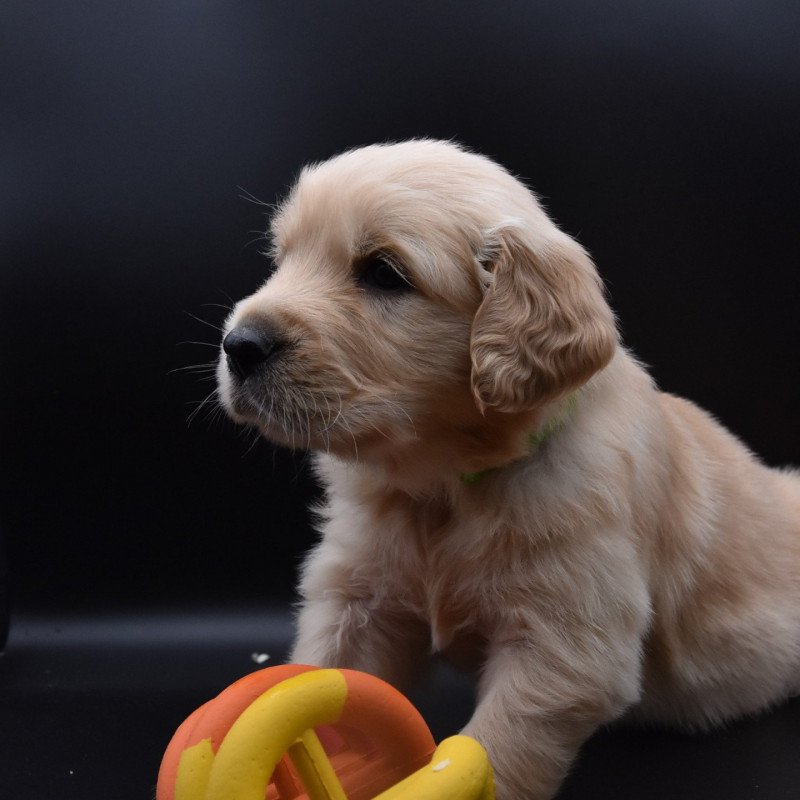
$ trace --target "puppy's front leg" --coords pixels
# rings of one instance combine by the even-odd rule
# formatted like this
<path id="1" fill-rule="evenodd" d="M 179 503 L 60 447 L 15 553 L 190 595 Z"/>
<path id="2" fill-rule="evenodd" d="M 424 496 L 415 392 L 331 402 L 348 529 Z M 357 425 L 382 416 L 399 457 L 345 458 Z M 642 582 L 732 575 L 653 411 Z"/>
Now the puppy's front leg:
<path id="1" fill-rule="evenodd" d="M 320 666 L 357 669 L 379 677 L 404 690 L 429 657 L 428 629 L 381 586 L 371 586 L 358 579 L 353 566 L 331 558 L 323 542 L 306 563 L 301 588 L 303 599 L 297 623 L 297 635 L 290 661 Z"/>
<path id="2" fill-rule="evenodd" d="M 615 718 L 638 697 L 639 674 L 638 657 L 632 653 L 627 665 L 616 659 L 614 664 L 590 664 L 586 653 L 564 651 L 547 653 L 538 641 L 516 640 L 493 645 L 481 679 L 478 707 L 463 733 L 478 739 L 488 751 L 495 773 L 498 800 L 547 800 L 557 791 L 580 747 L 598 726 Z"/>

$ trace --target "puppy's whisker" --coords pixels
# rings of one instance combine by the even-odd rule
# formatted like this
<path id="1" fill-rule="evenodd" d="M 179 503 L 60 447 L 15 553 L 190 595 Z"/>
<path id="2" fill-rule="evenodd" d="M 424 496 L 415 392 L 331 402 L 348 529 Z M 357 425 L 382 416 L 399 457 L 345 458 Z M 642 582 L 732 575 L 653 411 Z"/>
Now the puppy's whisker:
<path id="1" fill-rule="evenodd" d="M 227 300 L 229 305 L 226 306 L 212 303 L 208 304 L 203 305 L 217 306 L 225 309 L 232 312 L 236 304 L 236 303 L 223 289 L 217 289 Z"/>
<path id="2" fill-rule="evenodd" d="M 200 400 L 192 400 L 186 401 L 185 405 L 194 406 L 196 407 L 192 413 L 194 413 L 198 410 L 196 409 L 200 407 L 209 402 L 210 395 Z"/>
<path id="3" fill-rule="evenodd" d="M 254 433 L 253 438 L 248 447 L 242 455 L 241 458 L 247 457 L 257 444 L 261 437 L 259 432 L 256 428 L 255 430 L 249 427 L 246 429 L 249 435 L 250 433 Z"/>
<path id="4" fill-rule="evenodd" d="M 229 313 L 233 311 L 234 304 L 232 300 L 229 305 L 216 303 L 205 303 L 201 304 L 201 307 L 218 308 L 222 309 Z"/>
<path id="5" fill-rule="evenodd" d="M 235 187 L 242 193 L 238 196 L 243 200 L 267 209 L 271 212 L 275 211 L 277 205 L 262 200 L 241 186 Z"/>
<path id="6" fill-rule="evenodd" d="M 244 244 L 241 249 L 243 251 L 258 242 L 263 242 L 268 238 L 264 232 L 260 232 L 259 235 L 252 239 L 251 239 Z M 263 255 L 267 255 L 262 249 L 258 252 Z M 253 231 L 250 232 L 253 233 Z"/>
<path id="7" fill-rule="evenodd" d="M 341 418 L 343 424 L 349 433 L 352 439 L 354 448 L 355 458 L 356 463 L 360 462 L 359 456 L 358 445 L 356 437 L 346 417 L 343 415 L 339 418 Z"/>
<path id="8" fill-rule="evenodd" d="M 225 419 L 225 411 L 223 406 L 218 400 L 217 403 L 212 407 L 208 413 L 208 422 L 209 426 L 216 426 Z"/>
<path id="9" fill-rule="evenodd" d="M 185 314 L 190 317 L 196 321 L 209 327 L 215 330 L 221 334 L 223 332 L 223 328 L 199 317 L 187 311 L 184 311 Z"/>
<path id="10" fill-rule="evenodd" d="M 193 421 L 201 410 L 206 407 L 209 402 L 218 401 L 218 394 L 219 390 L 216 386 L 203 400 L 199 402 L 196 409 L 191 413 L 187 419 L 187 427 L 191 425 Z"/>
<path id="11" fill-rule="evenodd" d="M 291 441 L 291 449 L 296 449 L 295 438 L 295 427 L 290 424 L 290 417 L 287 406 L 285 404 L 282 408 L 283 429 L 290 433 Z"/>
<path id="12" fill-rule="evenodd" d="M 328 426 L 330 422 L 330 415 L 331 413 L 330 404 L 327 397 L 323 396 L 321 399 L 325 401 L 326 408 L 325 412 L 317 405 L 319 420 L 320 418 L 319 432 L 323 440 L 324 451 L 329 452 L 330 448 L 330 437 L 328 433 Z"/>
<path id="13" fill-rule="evenodd" d="M 309 415 L 307 409 L 305 413 L 306 419 L 306 444 L 305 449 L 310 451 L 311 447 L 311 424 Z"/>
<path id="14" fill-rule="evenodd" d="M 326 432 L 330 432 L 335 427 L 342 415 L 343 411 L 343 400 L 340 392 L 336 391 L 338 402 L 338 407 L 335 418 L 331 421 L 330 418 L 330 405 L 326 397 L 326 402 L 328 405 L 328 420 L 323 430 Z"/>
<path id="15" fill-rule="evenodd" d="M 203 373 L 216 373 L 216 361 L 213 362 L 189 365 L 178 367 L 168 371 L 167 374 L 169 375 L 180 372 Z"/>
<path id="16" fill-rule="evenodd" d="M 219 343 L 214 343 L 189 340 L 177 342 L 177 346 L 190 345 L 195 345 L 214 348 L 216 350 L 220 349 Z"/>
<path id="17" fill-rule="evenodd" d="M 311 417 L 307 410 L 306 414 L 307 424 L 307 443 L 306 450 L 310 451 L 312 446 L 311 438 L 312 430 Z M 320 416 L 319 409 L 315 399 L 312 396 L 311 400 L 313 404 L 314 408 L 312 415 L 315 419 Z"/>

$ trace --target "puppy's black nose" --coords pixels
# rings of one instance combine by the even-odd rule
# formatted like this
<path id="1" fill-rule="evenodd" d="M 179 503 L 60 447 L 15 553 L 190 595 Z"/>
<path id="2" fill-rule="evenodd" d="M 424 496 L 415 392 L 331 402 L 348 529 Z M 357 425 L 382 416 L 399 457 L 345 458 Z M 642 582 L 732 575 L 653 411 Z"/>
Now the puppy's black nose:
<path id="1" fill-rule="evenodd" d="M 273 334 L 265 330 L 243 326 L 232 329 L 225 337 L 222 344 L 223 349 L 227 356 L 229 368 L 242 380 L 249 376 L 256 367 L 270 360 L 278 349 L 279 342 Z"/>

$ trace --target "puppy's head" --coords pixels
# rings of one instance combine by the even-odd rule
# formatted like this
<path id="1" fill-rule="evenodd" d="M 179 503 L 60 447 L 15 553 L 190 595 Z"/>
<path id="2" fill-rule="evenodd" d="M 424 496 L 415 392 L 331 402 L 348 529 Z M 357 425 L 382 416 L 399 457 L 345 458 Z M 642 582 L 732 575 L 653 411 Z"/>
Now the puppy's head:
<path id="1" fill-rule="evenodd" d="M 432 431 L 474 431 L 487 416 L 499 418 L 535 411 L 578 387 L 611 359 L 618 336 L 595 269 L 582 248 L 553 225 L 530 192 L 492 161 L 443 142 L 413 141 L 358 149 L 306 169 L 272 221 L 271 234 L 276 270 L 260 289 L 237 305 L 226 325 L 218 376 L 222 401 L 234 420 L 258 425 L 268 438 L 293 446 L 328 450 L 347 458 L 424 440 Z"/>

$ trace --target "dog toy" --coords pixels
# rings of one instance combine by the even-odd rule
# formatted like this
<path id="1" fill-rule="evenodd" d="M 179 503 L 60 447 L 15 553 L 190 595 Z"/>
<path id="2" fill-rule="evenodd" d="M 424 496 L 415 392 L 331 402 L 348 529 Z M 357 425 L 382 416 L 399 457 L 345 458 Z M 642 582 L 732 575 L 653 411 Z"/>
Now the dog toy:
<path id="1" fill-rule="evenodd" d="M 299 664 L 265 668 L 242 678 L 190 715 L 177 729 L 164 754 L 158 777 L 156 800 L 494 800 L 493 773 L 484 749 L 468 736 L 451 736 L 436 747 L 426 723 L 411 703 L 391 686 L 368 674 L 349 670 L 319 669 Z"/>

